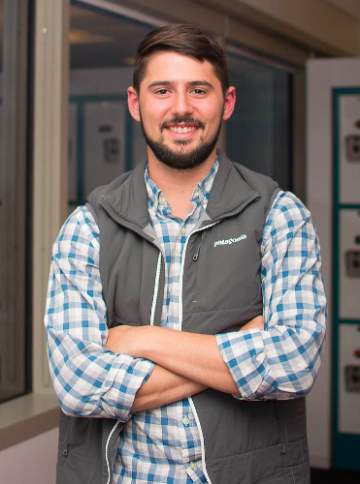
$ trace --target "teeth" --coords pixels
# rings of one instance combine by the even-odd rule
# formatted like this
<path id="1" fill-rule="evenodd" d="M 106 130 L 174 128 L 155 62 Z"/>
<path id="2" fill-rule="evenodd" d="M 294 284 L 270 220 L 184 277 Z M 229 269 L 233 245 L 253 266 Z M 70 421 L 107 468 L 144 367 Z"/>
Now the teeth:
<path id="1" fill-rule="evenodd" d="M 191 132 L 197 129 L 196 127 L 178 127 L 173 126 L 169 127 L 170 130 L 180 134 L 184 134 L 190 132 Z"/>

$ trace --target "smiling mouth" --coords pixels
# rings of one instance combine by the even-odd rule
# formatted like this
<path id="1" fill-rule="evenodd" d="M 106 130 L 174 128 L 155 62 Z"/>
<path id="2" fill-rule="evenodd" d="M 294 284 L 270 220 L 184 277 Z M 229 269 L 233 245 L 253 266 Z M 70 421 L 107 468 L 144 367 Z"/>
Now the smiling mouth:
<path id="1" fill-rule="evenodd" d="M 166 129 L 171 132 L 175 134 L 181 135 L 185 135 L 193 133 L 200 128 L 204 129 L 204 124 L 200 121 L 192 118 L 184 119 L 174 119 L 170 121 L 164 122 L 161 129 Z"/>
<path id="2" fill-rule="evenodd" d="M 198 126 L 170 126 L 165 129 L 167 129 L 173 132 L 180 134 L 184 134 L 192 132 L 198 129 Z"/>

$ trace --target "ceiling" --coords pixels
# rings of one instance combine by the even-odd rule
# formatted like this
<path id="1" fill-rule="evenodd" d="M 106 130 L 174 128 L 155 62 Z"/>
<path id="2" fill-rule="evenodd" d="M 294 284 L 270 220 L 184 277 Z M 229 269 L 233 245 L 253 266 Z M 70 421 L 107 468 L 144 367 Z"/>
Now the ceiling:
<path id="1" fill-rule="evenodd" d="M 325 0 L 329 3 L 337 7 L 349 15 L 353 18 L 359 21 L 360 21 L 360 0 Z"/>
<path id="2" fill-rule="evenodd" d="M 90 9 L 70 6 L 70 65 L 72 69 L 79 68 L 89 68 L 110 67 L 131 65 L 132 59 L 138 45 L 144 37 L 153 27 L 145 25 L 123 17 L 114 14 L 100 13 Z M 2 70 L 3 7 L 3 0 L 0 0 L 0 73 Z"/>
<path id="3" fill-rule="evenodd" d="M 70 62 L 71 68 L 85 68 L 112 67 L 126 65 L 131 65 L 132 58 L 138 45 L 144 37 L 153 27 L 138 23 L 129 19 L 111 14 L 100 14 L 92 10 L 73 6 L 71 7 L 70 58 Z"/>
<path id="4" fill-rule="evenodd" d="M 132 59 L 138 45 L 144 37 L 153 27 L 110 13 L 100 13 L 92 9 L 71 5 L 70 10 L 70 64 L 72 69 L 79 68 L 95 68 L 131 65 Z M 360 21 L 360 0 L 316 0 L 329 3 L 340 9 L 356 20 Z M 0 72 L 2 69 L 3 5 L 5 0 L 0 0 Z"/>

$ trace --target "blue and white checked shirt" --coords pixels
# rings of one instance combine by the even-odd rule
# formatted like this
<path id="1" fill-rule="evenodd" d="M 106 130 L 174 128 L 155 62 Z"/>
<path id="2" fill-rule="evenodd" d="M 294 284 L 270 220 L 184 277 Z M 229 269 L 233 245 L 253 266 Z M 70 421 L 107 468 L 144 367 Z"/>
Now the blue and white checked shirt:
<path id="1" fill-rule="evenodd" d="M 202 468 L 200 435 L 187 399 L 153 410 L 130 414 L 136 392 L 149 377 L 154 366 L 153 362 L 125 355 L 117 355 L 103 348 L 107 338 L 106 311 L 99 271 L 99 229 L 86 207 L 79 207 L 67 220 L 54 244 L 45 319 L 51 373 L 54 387 L 63 410 L 70 415 L 114 417 L 127 423 L 118 442 L 118 458 L 115 465 L 113 483 L 136 484 L 153 482 L 178 484 L 207 482 Z M 320 268 L 319 244 L 308 210 L 292 193 L 279 192 L 268 215 L 261 242 L 262 260 L 262 282 L 265 330 L 255 329 L 216 336 L 219 350 L 239 389 L 242 399 L 287 399 L 303 395 L 310 390 L 319 368 L 325 330 L 325 297 Z M 166 259 L 166 275 L 161 326 L 179 330 L 179 272 L 185 244 L 206 206 L 218 165 L 217 160 L 210 172 L 195 188 L 191 199 L 192 209 L 184 221 L 173 216 L 165 196 L 154 184 L 146 172 L 145 179 L 148 195 L 149 218 Z"/>

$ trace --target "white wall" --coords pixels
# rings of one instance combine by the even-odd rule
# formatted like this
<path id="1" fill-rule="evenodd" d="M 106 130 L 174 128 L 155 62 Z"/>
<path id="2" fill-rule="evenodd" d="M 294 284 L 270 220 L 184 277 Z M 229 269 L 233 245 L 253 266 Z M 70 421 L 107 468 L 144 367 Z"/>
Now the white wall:
<path id="1" fill-rule="evenodd" d="M 56 428 L 4 450 L 0 452 L 0 482 L 3 484 L 55 484 L 55 475 L 57 452 L 57 447 L 58 429 Z"/>
<path id="2" fill-rule="evenodd" d="M 328 468 L 331 464 L 331 421 L 332 415 L 331 400 L 332 360 L 331 356 L 332 336 L 332 232 L 332 185 L 333 181 L 332 174 L 333 159 L 332 146 L 332 88 L 337 87 L 348 87 L 360 86 L 360 59 L 339 59 L 337 60 L 309 60 L 307 67 L 307 203 L 314 220 L 320 240 L 323 265 L 323 275 L 329 303 L 328 310 L 328 328 L 326 346 L 324 357 L 316 383 L 307 400 L 308 416 L 308 430 L 311 460 L 312 466 Z"/>

